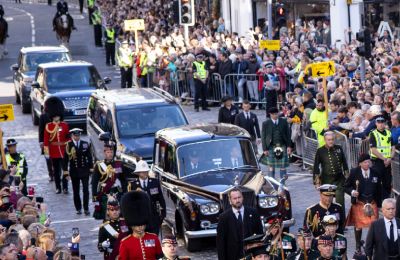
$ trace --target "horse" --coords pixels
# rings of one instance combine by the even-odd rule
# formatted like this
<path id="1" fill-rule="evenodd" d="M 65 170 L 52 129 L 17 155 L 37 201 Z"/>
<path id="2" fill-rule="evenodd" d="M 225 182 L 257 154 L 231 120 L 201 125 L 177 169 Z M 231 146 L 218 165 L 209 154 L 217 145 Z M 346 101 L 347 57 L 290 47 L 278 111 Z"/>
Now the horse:
<path id="1" fill-rule="evenodd" d="M 63 14 L 57 18 L 56 19 L 56 29 L 55 27 L 57 39 L 59 40 L 61 44 L 66 45 L 68 45 L 70 37 L 72 30 L 72 24 L 70 23 L 68 18 L 67 15 Z"/>
<path id="2" fill-rule="evenodd" d="M 5 46 L 7 35 L 7 30 L 6 32 L 7 25 L 5 20 L 1 18 L 0 19 L 0 59 L 2 59 L 7 53 Z"/>

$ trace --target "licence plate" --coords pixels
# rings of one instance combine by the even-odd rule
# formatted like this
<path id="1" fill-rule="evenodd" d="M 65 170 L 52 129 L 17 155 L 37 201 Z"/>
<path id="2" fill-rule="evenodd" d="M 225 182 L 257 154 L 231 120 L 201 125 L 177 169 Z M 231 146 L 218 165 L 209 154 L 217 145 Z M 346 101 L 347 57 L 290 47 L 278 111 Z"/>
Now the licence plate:
<path id="1" fill-rule="evenodd" d="M 75 110 L 74 113 L 76 115 L 85 115 L 86 113 L 86 109 L 82 109 L 80 110 Z"/>

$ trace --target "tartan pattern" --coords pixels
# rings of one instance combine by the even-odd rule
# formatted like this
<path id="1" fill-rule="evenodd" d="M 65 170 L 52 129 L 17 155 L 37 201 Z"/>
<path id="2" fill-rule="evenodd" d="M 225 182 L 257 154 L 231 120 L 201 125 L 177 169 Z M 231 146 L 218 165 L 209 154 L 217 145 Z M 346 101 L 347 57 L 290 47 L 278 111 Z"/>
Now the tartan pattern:
<path id="1" fill-rule="evenodd" d="M 267 151 L 269 151 L 269 154 L 267 158 L 264 157 L 260 162 L 265 165 L 275 168 L 287 168 L 289 165 L 289 159 L 287 153 L 287 149 L 286 147 L 282 147 L 284 152 L 283 151 L 283 156 L 281 160 L 276 159 L 273 152 L 273 148 L 271 148 Z"/>

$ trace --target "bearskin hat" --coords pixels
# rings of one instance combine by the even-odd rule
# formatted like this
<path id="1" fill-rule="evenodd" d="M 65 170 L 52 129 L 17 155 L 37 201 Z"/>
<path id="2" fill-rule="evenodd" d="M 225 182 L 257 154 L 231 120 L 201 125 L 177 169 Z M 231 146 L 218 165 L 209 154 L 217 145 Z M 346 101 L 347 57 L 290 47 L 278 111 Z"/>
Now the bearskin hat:
<path id="1" fill-rule="evenodd" d="M 121 211 L 122 215 L 125 219 L 127 226 L 139 226 L 147 224 L 150 217 L 150 199 L 146 192 L 138 191 L 132 191 L 123 195 L 121 202 Z"/>
<path id="2" fill-rule="evenodd" d="M 64 114 L 64 105 L 61 99 L 55 96 L 50 96 L 52 97 L 47 98 L 44 105 L 47 113 L 50 119 L 54 118 L 52 117 L 60 116 L 62 121 L 62 119 Z"/>

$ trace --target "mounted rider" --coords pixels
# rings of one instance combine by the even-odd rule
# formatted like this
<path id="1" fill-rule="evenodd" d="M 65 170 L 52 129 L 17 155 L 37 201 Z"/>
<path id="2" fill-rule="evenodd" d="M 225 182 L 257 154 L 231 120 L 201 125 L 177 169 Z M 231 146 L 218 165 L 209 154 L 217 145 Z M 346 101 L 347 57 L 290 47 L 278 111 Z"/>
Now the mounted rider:
<path id="1" fill-rule="evenodd" d="M 9 37 L 8 32 L 8 24 L 6 20 L 4 18 L 4 9 L 2 5 L 0 3 L 0 23 L 3 23 L 5 27 L 5 33 L 6 37 Z"/>
<path id="2" fill-rule="evenodd" d="M 56 5 L 57 11 L 53 20 L 53 31 L 55 31 L 56 27 L 56 22 L 57 18 L 61 17 L 62 15 L 66 15 L 69 23 L 70 24 L 72 25 L 72 29 L 76 31 L 76 27 L 74 25 L 74 21 L 70 14 L 69 15 L 68 7 L 68 3 L 63 0 L 59 0 Z"/>

